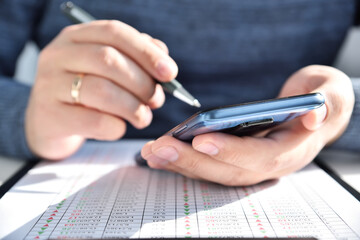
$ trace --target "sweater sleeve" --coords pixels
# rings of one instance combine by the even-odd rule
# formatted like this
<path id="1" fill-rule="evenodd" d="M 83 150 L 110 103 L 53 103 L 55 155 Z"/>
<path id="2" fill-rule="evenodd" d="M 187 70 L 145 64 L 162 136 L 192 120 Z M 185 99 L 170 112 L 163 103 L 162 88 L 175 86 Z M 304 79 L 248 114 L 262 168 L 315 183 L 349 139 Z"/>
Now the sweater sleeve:
<path id="1" fill-rule="evenodd" d="M 347 128 L 341 137 L 334 142 L 329 148 L 342 150 L 355 151 L 359 152 L 360 150 L 360 95 L 360 78 L 353 78 L 352 81 L 354 91 L 355 95 L 355 103 L 351 119 Z"/>
<path id="2" fill-rule="evenodd" d="M 0 81 L 0 150 L 0 155 L 4 155 L 12 157 L 23 158 L 32 158 L 33 155 L 29 149 L 26 140 L 24 124 L 25 118 L 25 112 L 27 105 L 29 95 L 30 91 L 30 87 L 20 84 L 10 80 L 12 79 L 7 80 L 1 76 Z"/>
<path id="3" fill-rule="evenodd" d="M 24 128 L 25 112 L 30 92 L 30 87 L 24 85 L 17 82 L 13 79 L 17 60 L 27 41 L 31 40 L 35 37 L 36 26 L 41 16 L 44 5 L 44 1 L 32 0 L 2 0 L 0 6 L 0 97 L 0 154 L 11 157 L 26 158 L 34 157 L 27 146 Z"/>

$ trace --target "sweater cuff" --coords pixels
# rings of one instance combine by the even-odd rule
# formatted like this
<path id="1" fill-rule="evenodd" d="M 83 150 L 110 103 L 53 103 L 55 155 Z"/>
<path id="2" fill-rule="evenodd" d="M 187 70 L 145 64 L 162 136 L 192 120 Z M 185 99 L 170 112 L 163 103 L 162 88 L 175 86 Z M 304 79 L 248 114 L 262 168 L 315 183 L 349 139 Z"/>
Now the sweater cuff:
<path id="1" fill-rule="evenodd" d="M 360 133 L 360 78 L 351 78 L 355 95 L 355 103 L 352 115 L 349 124 L 347 128 L 341 137 L 334 142 L 329 148 L 334 149 L 353 151 L 355 151 L 359 152 L 360 150 L 360 137 L 359 139 Z"/>
<path id="2" fill-rule="evenodd" d="M 35 156 L 30 150 L 26 141 L 25 128 L 25 114 L 30 93 L 30 87 L 21 84 L 7 78 L 1 77 L 0 80 L 0 155 L 17 158 L 28 159 L 34 158 Z"/>

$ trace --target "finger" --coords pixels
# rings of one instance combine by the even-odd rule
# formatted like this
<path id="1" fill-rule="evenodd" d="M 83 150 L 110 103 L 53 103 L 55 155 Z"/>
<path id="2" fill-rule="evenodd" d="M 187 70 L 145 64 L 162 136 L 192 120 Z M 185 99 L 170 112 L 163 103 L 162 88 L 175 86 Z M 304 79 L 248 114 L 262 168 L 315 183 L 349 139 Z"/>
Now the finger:
<path id="1" fill-rule="evenodd" d="M 321 92 L 325 98 L 326 109 L 327 111 L 326 119 L 324 119 L 324 124 L 320 124 L 321 126 L 325 126 L 330 129 L 326 131 L 326 135 L 330 135 L 331 142 L 338 138 L 345 129 L 347 121 L 343 121 L 346 117 L 350 118 L 353 107 L 354 99 L 353 91 L 351 81 L 347 75 L 340 71 L 332 67 L 316 65 L 311 65 L 301 69 L 292 75 L 286 82 L 281 91 L 280 96 L 285 96 L 315 92 Z M 314 121 L 311 119 L 319 117 L 313 115 L 308 117 L 309 119 L 304 120 L 305 127 L 311 130 L 314 128 Z M 333 131 L 337 128 L 338 132 Z M 339 122 L 335 119 L 341 119 Z"/>
<path id="2" fill-rule="evenodd" d="M 229 165 L 215 160 L 205 154 L 196 151 L 188 144 L 169 136 L 164 136 L 149 145 L 145 145 L 142 153 L 144 158 L 150 162 L 159 163 L 162 165 L 163 169 L 167 169 L 174 170 L 184 175 L 188 176 L 190 175 L 202 179 L 219 183 L 226 185 L 233 185 L 246 184 L 249 179 L 246 175 L 247 173 L 238 168 Z"/>
<path id="3" fill-rule="evenodd" d="M 276 159 L 272 173 L 278 172 L 289 173 L 293 171 L 297 170 L 303 167 L 315 158 L 315 157 L 325 145 L 326 141 L 322 135 L 319 131 L 313 131 L 306 128 L 303 124 L 301 119 L 296 119 L 287 124 L 286 127 L 280 128 L 278 130 L 270 132 L 267 136 L 267 138 L 271 139 L 278 143 L 280 154 L 276 158 Z"/>
<path id="4" fill-rule="evenodd" d="M 311 131 L 314 131 L 318 129 L 322 126 L 325 121 L 327 114 L 327 108 L 325 104 L 319 108 L 313 110 L 308 113 L 302 117 L 301 116 L 301 120 L 303 124 L 305 127 L 306 128 Z"/>
<path id="5" fill-rule="evenodd" d="M 151 151 L 151 145 L 156 141 L 148 141 L 144 146 L 141 151 L 141 155 L 143 156 L 147 156 L 147 163 L 151 168 L 158 169 L 165 169 L 172 172 L 179 173 L 188 177 L 195 179 L 201 179 L 190 172 L 186 172 L 182 171 L 183 170 L 179 168 L 174 165 L 168 164 L 167 160 L 153 155 Z"/>
<path id="6" fill-rule="evenodd" d="M 144 41 L 144 39 L 138 31 L 130 26 L 121 22 L 113 20 L 103 20 L 99 21 L 94 21 L 87 24 L 83 24 L 73 27 L 67 27 L 65 31 L 66 35 L 74 42 L 95 43 L 112 46 L 131 58 L 155 78 L 161 81 L 169 81 L 176 77 L 178 70 L 177 66 L 173 59 L 171 58 L 154 44 L 149 41 Z"/>
<path id="7" fill-rule="evenodd" d="M 150 141 L 146 143 L 141 150 L 141 156 L 145 159 L 143 160 L 147 160 L 149 165 L 154 167 L 155 168 L 163 168 L 161 167 L 167 164 L 168 164 L 168 160 L 154 156 L 152 152 L 151 147 L 155 141 Z"/>
<path id="8" fill-rule="evenodd" d="M 157 46 L 163 51 L 167 54 L 169 54 L 169 50 L 166 44 L 160 40 L 158 39 L 156 39 L 152 37 L 148 34 L 144 33 L 141 33 L 145 39 L 146 39 L 152 42 Z"/>
<path id="9" fill-rule="evenodd" d="M 248 182 L 258 182 L 266 179 L 279 177 L 282 174 L 289 173 L 288 169 L 297 170 L 309 163 L 317 154 L 324 145 L 324 142 L 319 134 L 314 134 L 305 128 L 300 121 L 292 121 L 285 125 L 273 130 L 264 138 L 244 137 L 240 137 L 219 133 L 203 134 L 194 138 L 193 143 L 194 149 L 206 154 L 217 160 L 231 165 L 235 167 L 240 167 L 249 171 Z M 214 146 L 217 150 L 212 149 Z M 257 173 L 255 175 L 250 173 Z"/>
<path id="10" fill-rule="evenodd" d="M 270 138 L 244 137 L 240 137 L 222 133 L 209 133 L 196 136 L 193 140 L 192 145 L 195 150 L 211 157 L 216 160 L 238 168 L 242 168 L 253 171 L 258 172 L 262 170 L 266 171 L 275 167 L 281 167 L 274 157 L 279 155 L 279 147 L 276 141 Z"/>
<path id="11" fill-rule="evenodd" d="M 165 101 L 165 96 L 164 91 L 161 85 L 160 84 L 156 84 L 155 89 L 155 91 L 152 97 L 149 99 L 148 104 L 149 105 L 151 109 L 156 109 L 162 107 Z"/>
<path id="12" fill-rule="evenodd" d="M 134 94 L 137 98 L 143 102 L 153 106 L 161 106 L 163 103 L 155 101 L 160 99 L 153 98 L 151 102 L 150 100 L 154 95 L 156 82 L 146 73 L 132 60 L 115 49 L 111 47 L 94 44 L 74 44 L 63 48 L 62 52 L 56 56 L 57 59 L 64 69 L 70 72 L 84 73 L 93 75 L 97 75 L 108 79 L 130 92 Z M 76 51 L 76 55 L 72 54 Z M 159 97 L 161 93 L 157 93 Z"/>
<path id="13" fill-rule="evenodd" d="M 100 140 L 116 140 L 122 137 L 125 133 L 126 129 L 126 125 L 124 121 L 118 118 L 108 114 L 102 113 L 98 111 L 77 105 L 70 105 L 62 102 L 61 107 L 62 111 L 57 111 L 56 118 L 60 124 L 58 125 L 61 130 L 62 134 L 67 135 L 78 135 L 82 136 L 86 138 L 90 138 Z"/>
<path id="14" fill-rule="evenodd" d="M 160 40 L 158 39 L 152 38 L 151 41 L 163 51 L 167 54 L 169 54 L 169 50 L 166 44 Z"/>
<path id="15" fill-rule="evenodd" d="M 80 103 L 88 108 L 96 109 L 101 112 L 113 115 L 122 119 L 124 119 L 131 123 L 135 128 L 143 128 L 149 125 L 152 119 L 152 113 L 149 107 L 140 101 L 130 93 L 113 83 L 113 82 L 106 79 L 91 75 L 85 75 L 82 80 L 82 84 L 79 90 L 80 98 Z M 70 95 L 72 82 L 75 75 L 70 73 L 64 73 L 65 84 L 60 85 L 62 91 L 58 93 L 60 99 L 68 103 L 73 103 L 73 100 Z"/>

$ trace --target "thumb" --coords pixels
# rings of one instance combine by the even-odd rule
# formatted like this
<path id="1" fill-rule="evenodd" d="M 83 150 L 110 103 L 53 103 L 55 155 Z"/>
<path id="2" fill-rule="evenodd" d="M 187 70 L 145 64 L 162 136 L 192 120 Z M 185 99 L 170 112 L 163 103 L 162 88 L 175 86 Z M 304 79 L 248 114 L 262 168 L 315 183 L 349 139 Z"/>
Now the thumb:
<path id="1" fill-rule="evenodd" d="M 318 108 L 311 111 L 305 115 L 301 118 L 301 121 L 305 128 L 311 131 L 314 131 L 321 127 L 325 121 L 327 114 L 327 108 L 326 104 L 323 104 L 322 106 Z"/>

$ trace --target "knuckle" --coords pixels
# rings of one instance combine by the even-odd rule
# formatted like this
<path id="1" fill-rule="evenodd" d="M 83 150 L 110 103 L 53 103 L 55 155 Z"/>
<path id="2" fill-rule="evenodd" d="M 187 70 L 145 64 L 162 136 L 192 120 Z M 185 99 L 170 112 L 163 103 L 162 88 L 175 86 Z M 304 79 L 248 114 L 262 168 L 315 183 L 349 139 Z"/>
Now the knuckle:
<path id="1" fill-rule="evenodd" d="M 45 47 L 39 54 L 39 64 L 44 63 L 48 64 L 48 63 L 50 60 L 58 58 L 61 53 L 63 53 L 63 49 L 62 47 L 57 45 L 58 44 L 51 43 L 51 44 Z"/>
<path id="2" fill-rule="evenodd" d="M 96 52 L 95 57 L 101 62 L 101 66 L 103 66 L 105 72 L 106 71 L 111 70 L 114 66 L 116 62 L 117 50 L 112 47 L 108 46 L 102 46 L 104 47 L 100 47 Z"/>
<path id="3" fill-rule="evenodd" d="M 67 36 L 65 35 L 71 35 L 77 28 L 78 30 L 78 26 L 74 25 L 70 25 L 65 27 L 60 31 L 60 34 L 58 35 L 63 35 Z"/>
<path id="4" fill-rule="evenodd" d="M 280 169 L 282 164 L 283 160 L 281 156 L 275 156 L 277 157 L 270 158 L 266 161 L 264 161 L 263 172 L 267 173 L 271 173 L 276 171 L 276 170 Z"/>
<path id="5" fill-rule="evenodd" d="M 199 161 L 198 161 L 195 159 L 191 159 L 190 161 L 186 160 L 188 161 L 182 161 L 182 162 L 185 166 L 182 167 L 185 169 L 189 172 L 198 172 L 198 170 L 200 167 Z"/>
<path id="6" fill-rule="evenodd" d="M 148 107 L 147 106 L 142 104 L 138 104 L 134 112 L 133 119 L 134 117 L 134 124 L 136 128 L 141 129 L 146 127 L 151 123 L 152 119 L 152 114 Z"/>
<path id="7" fill-rule="evenodd" d="M 108 34 L 108 33 L 113 34 L 114 34 L 119 31 L 120 28 L 121 30 L 122 25 L 120 21 L 114 20 L 104 20 L 102 21 L 103 25 L 103 28 L 104 32 Z"/>

